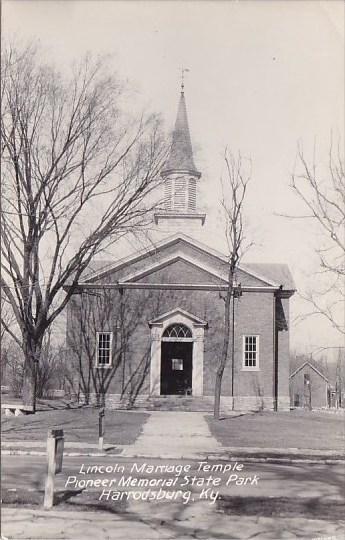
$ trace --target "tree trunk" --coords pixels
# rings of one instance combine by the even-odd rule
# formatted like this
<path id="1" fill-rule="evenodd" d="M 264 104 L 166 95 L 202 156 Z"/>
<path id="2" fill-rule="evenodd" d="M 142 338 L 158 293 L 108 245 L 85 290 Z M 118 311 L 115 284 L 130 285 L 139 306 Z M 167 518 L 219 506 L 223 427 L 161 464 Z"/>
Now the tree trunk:
<path id="1" fill-rule="evenodd" d="M 24 362 L 24 373 L 22 389 L 22 400 L 24 405 L 32 407 L 33 412 L 35 412 L 34 407 L 35 409 L 35 404 L 34 393 L 35 391 L 34 376 L 31 363 L 31 358 L 25 355 Z"/>
<path id="2" fill-rule="evenodd" d="M 229 284 L 225 300 L 225 307 L 224 330 L 224 337 L 223 344 L 222 353 L 216 373 L 215 390 L 214 413 L 214 418 L 219 420 L 220 414 L 220 402 L 222 379 L 227 360 L 230 338 L 230 314 L 231 298 L 233 290 L 233 277 L 234 273 L 231 268 L 229 271 Z"/>
<path id="3" fill-rule="evenodd" d="M 219 421 L 220 413 L 220 404 L 221 388 L 223 371 L 221 372 L 220 373 L 217 369 L 215 385 L 215 392 L 214 413 L 214 418 L 218 419 Z"/>
<path id="4" fill-rule="evenodd" d="M 24 335 L 23 338 L 24 366 L 24 372 L 22 392 L 22 400 L 24 405 L 32 407 L 32 412 L 36 413 L 36 393 L 37 395 L 36 387 L 37 371 L 41 350 L 41 343 L 34 343 L 30 337 Z"/>

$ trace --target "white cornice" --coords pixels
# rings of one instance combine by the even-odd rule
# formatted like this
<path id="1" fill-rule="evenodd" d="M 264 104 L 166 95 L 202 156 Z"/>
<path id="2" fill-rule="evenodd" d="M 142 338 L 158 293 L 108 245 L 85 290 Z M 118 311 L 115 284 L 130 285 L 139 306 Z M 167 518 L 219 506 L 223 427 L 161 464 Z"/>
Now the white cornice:
<path id="1" fill-rule="evenodd" d="M 152 283 L 122 282 L 121 281 L 114 283 L 86 283 L 80 284 L 79 291 L 91 289 L 125 289 L 170 290 L 191 290 L 222 291 L 226 291 L 229 287 L 225 284 L 210 284 L 170 283 Z M 275 293 L 277 289 L 271 286 L 263 286 L 257 287 L 245 286 L 241 286 L 241 291 L 255 293 L 255 292 L 266 293 Z M 67 285 L 65 289 L 69 289 Z"/>
<path id="2" fill-rule="evenodd" d="M 166 211 L 168 212 L 156 212 L 154 215 L 154 219 L 156 224 L 158 224 L 160 219 L 161 220 L 182 219 L 190 220 L 194 220 L 201 221 L 201 225 L 203 225 L 205 221 L 206 217 L 206 213 L 196 213 L 198 212 L 191 213 L 181 213 L 174 211 L 175 212 L 170 212 Z"/>

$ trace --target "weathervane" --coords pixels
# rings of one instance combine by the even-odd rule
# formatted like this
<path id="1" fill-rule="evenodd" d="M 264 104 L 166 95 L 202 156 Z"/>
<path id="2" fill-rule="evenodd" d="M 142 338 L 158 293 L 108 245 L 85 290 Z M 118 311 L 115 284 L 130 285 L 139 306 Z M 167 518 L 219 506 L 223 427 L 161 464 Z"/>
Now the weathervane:
<path id="1" fill-rule="evenodd" d="M 185 72 L 189 72 L 190 70 L 187 68 L 181 68 L 181 93 L 184 93 L 184 74 Z"/>

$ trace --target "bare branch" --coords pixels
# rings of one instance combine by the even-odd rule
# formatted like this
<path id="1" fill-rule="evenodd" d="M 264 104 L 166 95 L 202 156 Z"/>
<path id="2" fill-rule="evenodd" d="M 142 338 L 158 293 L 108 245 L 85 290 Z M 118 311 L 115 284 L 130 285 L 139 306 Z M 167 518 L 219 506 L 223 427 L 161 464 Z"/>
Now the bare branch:
<path id="1" fill-rule="evenodd" d="M 53 68 L 40 62 L 38 48 L 30 47 L 23 51 L 4 47 L 2 55 L 3 76 L 1 129 L 2 149 L 2 179 L 4 202 L 1 216 L 4 292 L 13 309 L 22 334 L 27 363 L 30 369 L 39 356 L 44 334 L 69 301 L 80 276 L 95 254 L 150 219 L 153 206 L 150 195 L 160 182 L 159 172 L 166 155 L 166 147 L 161 133 L 159 120 L 154 116 L 141 115 L 138 119 L 129 118 L 120 110 L 121 83 L 111 75 L 103 59 L 94 61 L 88 56 L 75 67 L 70 77 L 64 77 Z M 70 286 L 66 295 L 61 294 L 66 284 Z"/>
<path id="2" fill-rule="evenodd" d="M 344 159 L 340 151 L 341 145 L 339 140 L 336 150 L 331 139 L 328 155 L 327 169 L 317 164 L 315 160 L 315 150 L 311 164 L 305 156 L 302 146 L 298 145 L 296 167 L 291 180 L 291 187 L 308 210 L 308 214 L 304 216 L 285 216 L 301 219 L 309 219 L 318 224 L 320 230 L 323 234 L 325 246 L 314 248 L 319 257 L 320 265 L 320 272 L 329 277 L 330 283 L 327 290 L 320 292 L 307 293 L 302 297 L 311 304 L 312 311 L 302 317 L 319 314 L 325 317 L 334 328 L 341 333 L 345 333 L 343 317 L 339 316 L 339 303 L 344 301 L 345 273 L 345 182 Z M 323 297 L 330 295 L 329 302 Z M 338 279 L 342 281 L 338 287 Z"/>

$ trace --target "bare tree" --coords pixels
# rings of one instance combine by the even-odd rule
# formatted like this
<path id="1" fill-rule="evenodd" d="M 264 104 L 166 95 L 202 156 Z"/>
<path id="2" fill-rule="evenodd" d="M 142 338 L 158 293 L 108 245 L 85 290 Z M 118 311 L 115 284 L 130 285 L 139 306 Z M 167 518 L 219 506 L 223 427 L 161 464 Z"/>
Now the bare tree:
<path id="1" fill-rule="evenodd" d="M 216 373 L 215 390 L 214 417 L 219 420 L 220 408 L 220 402 L 222 379 L 224 371 L 228 358 L 230 342 L 234 338 L 231 335 L 231 298 L 234 302 L 234 297 L 236 292 L 235 281 L 236 270 L 238 266 L 244 247 L 245 238 L 244 234 L 243 207 L 248 183 L 250 179 L 251 173 L 245 171 L 242 158 L 240 154 L 236 157 L 226 151 L 225 152 L 226 178 L 222 182 L 223 195 L 221 203 L 225 217 L 225 230 L 228 249 L 228 266 L 227 289 L 224 301 L 224 336 L 222 349 Z"/>
<path id="2" fill-rule="evenodd" d="M 148 312 L 158 313 L 162 293 L 153 296 L 151 291 L 131 291 L 111 289 L 104 289 L 100 286 L 94 289 L 82 290 L 79 295 L 75 295 L 68 326 L 67 343 L 74 377 L 73 386 L 78 388 L 83 397 L 86 404 L 90 403 L 91 394 L 95 395 L 97 405 L 105 406 L 106 397 L 113 379 L 117 378 L 117 390 L 127 407 L 133 406 L 142 387 L 146 383 L 150 362 L 150 355 L 151 343 L 140 343 L 141 356 L 134 354 L 134 348 L 138 353 L 136 338 L 138 329 L 142 323 L 143 315 Z M 97 365 L 97 334 L 101 331 L 112 332 L 111 361 L 106 367 Z"/>
<path id="3" fill-rule="evenodd" d="M 288 216 L 308 219 L 318 224 L 319 228 L 324 234 L 325 242 L 323 246 L 316 249 L 320 261 L 321 273 L 327 278 L 327 285 L 321 290 L 306 294 L 302 297 L 309 302 L 312 307 L 312 311 L 303 317 L 319 314 L 326 318 L 339 333 L 345 334 L 345 330 L 342 317 L 339 313 L 343 311 L 345 276 L 345 179 L 344 158 L 341 154 L 340 144 L 335 150 L 331 142 L 328 157 L 328 162 L 326 174 L 315 162 L 315 157 L 310 164 L 304 154 L 302 147 L 298 146 L 296 169 L 292 176 L 291 187 L 303 202 L 308 211 L 306 215 L 296 216 Z"/>
<path id="4" fill-rule="evenodd" d="M 5 328 L 23 349 L 25 362 L 23 401 L 35 409 L 35 386 L 37 365 L 39 361 L 45 332 L 65 307 L 76 287 L 80 276 L 95 255 L 130 231 L 135 231 L 149 219 L 150 211 L 147 195 L 156 187 L 165 152 L 157 118 L 153 117 L 132 119 L 122 113 L 120 105 L 124 96 L 120 83 L 112 76 L 102 60 L 93 60 L 87 57 L 65 77 L 53 67 L 41 62 L 37 48 L 31 46 L 22 51 L 9 47 L 3 49 L 2 62 L 2 111 L 1 128 L 2 150 L 2 212 L 1 221 L 2 243 L 2 289 L 15 314 L 18 331 L 14 330 L 3 322 Z M 61 293 L 67 282 L 70 286 L 65 294 Z"/>

